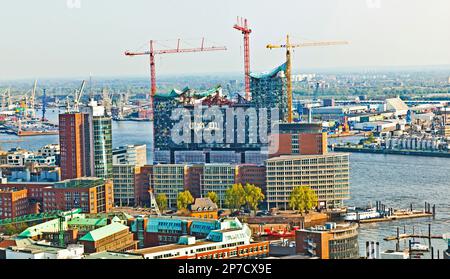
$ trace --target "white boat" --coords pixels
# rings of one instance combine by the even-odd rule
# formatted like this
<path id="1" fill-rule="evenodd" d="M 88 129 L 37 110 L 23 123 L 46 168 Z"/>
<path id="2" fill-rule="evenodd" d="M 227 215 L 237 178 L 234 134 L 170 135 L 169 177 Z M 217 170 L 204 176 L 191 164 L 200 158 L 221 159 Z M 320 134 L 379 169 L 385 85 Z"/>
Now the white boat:
<path id="1" fill-rule="evenodd" d="M 425 245 L 421 244 L 417 242 L 416 242 L 411 245 L 411 251 L 412 251 L 428 252 L 429 251 L 429 247 Z"/>
<path id="2" fill-rule="evenodd" d="M 345 214 L 344 215 L 344 220 L 347 221 L 355 221 L 369 219 L 377 218 L 381 217 L 381 214 L 375 210 L 377 209 L 375 208 L 369 208 L 369 209 L 362 211 L 349 212 Z"/>

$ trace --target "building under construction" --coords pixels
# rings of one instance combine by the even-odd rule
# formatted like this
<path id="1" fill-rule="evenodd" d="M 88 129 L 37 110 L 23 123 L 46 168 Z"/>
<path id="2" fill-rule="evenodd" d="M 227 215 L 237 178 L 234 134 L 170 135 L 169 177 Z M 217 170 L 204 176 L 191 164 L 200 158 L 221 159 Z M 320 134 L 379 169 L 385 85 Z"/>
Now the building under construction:
<path id="1" fill-rule="evenodd" d="M 279 119 L 284 120 L 287 113 L 287 91 L 285 71 L 286 71 L 286 62 L 278 67 L 269 72 L 261 73 L 250 73 L 250 87 L 252 99 L 252 102 L 256 108 L 262 108 L 271 109 L 275 108 L 279 109 Z"/>
<path id="2" fill-rule="evenodd" d="M 232 157 L 234 163 L 243 163 L 262 164 L 268 155 L 260 151 L 267 149 L 267 139 L 263 133 L 270 132 L 274 121 L 283 120 L 287 112 L 286 79 L 284 73 L 287 64 L 283 64 L 269 72 L 251 74 L 251 86 L 252 100 L 248 101 L 239 95 L 236 99 L 232 99 L 222 93 L 221 85 L 199 92 L 187 87 L 182 90 L 173 90 L 167 93 L 156 93 L 154 97 L 154 131 L 155 163 L 218 163 L 213 152 L 221 152 L 220 157 Z M 191 121 L 190 126 L 190 142 L 174 143 L 172 136 L 172 130 L 175 124 L 182 120 L 174 120 L 170 117 L 176 108 L 183 108 L 190 112 Z M 214 130 L 214 134 L 221 133 L 224 141 L 209 143 L 204 140 L 196 141 L 196 133 L 208 130 Z M 219 109 L 222 119 L 216 115 L 207 121 L 204 112 L 210 108 Z M 245 113 L 243 119 L 236 116 L 232 118 L 234 123 L 230 123 L 230 118 L 227 117 L 227 111 L 232 108 L 235 114 L 240 109 Z M 194 115 L 195 110 L 200 108 L 204 119 L 196 119 Z M 226 137 L 229 126 L 233 128 L 233 138 Z M 271 109 L 279 109 L 278 116 L 273 117 Z M 249 108 L 254 109 L 255 115 L 247 114 Z M 253 116 L 256 125 L 248 124 Z M 267 118 L 259 109 L 266 109 Z M 246 128 L 239 127 L 243 120 Z M 238 132 L 245 132 L 240 137 Z"/>

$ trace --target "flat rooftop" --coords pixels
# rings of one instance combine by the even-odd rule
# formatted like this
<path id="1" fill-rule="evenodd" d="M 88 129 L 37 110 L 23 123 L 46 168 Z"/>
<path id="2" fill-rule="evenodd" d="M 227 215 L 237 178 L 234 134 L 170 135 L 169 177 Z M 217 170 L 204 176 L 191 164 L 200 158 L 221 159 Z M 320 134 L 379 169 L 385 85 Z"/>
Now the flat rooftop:
<path id="1" fill-rule="evenodd" d="M 277 157 L 271 158 L 267 160 L 268 162 L 272 161 L 285 160 L 306 159 L 310 159 L 327 157 L 342 156 L 349 155 L 349 153 L 345 153 L 329 152 L 328 153 L 321 155 L 323 154 L 313 155 L 284 155 Z"/>
<path id="2" fill-rule="evenodd" d="M 80 177 L 82 178 L 70 179 L 61 181 L 54 184 L 54 188 L 88 188 L 98 186 L 104 184 L 105 180 L 101 178 L 93 177 Z"/>
<path id="3" fill-rule="evenodd" d="M 132 259 L 141 259 L 144 257 L 140 254 L 127 253 L 119 252 L 112 252 L 105 251 L 101 252 L 95 253 L 85 256 L 85 259 Z"/>
<path id="4" fill-rule="evenodd" d="M 132 252 L 135 254 L 139 254 L 143 255 L 153 253 L 155 253 L 167 251 L 184 248 L 191 248 L 207 244 L 211 244 L 216 243 L 217 245 L 217 242 L 208 241 L 204 240 L 200 240 L 193 244 L 190 245 L 174 244 L 163 245 L 159 246 L 146 248 L 135 250 Z"/>

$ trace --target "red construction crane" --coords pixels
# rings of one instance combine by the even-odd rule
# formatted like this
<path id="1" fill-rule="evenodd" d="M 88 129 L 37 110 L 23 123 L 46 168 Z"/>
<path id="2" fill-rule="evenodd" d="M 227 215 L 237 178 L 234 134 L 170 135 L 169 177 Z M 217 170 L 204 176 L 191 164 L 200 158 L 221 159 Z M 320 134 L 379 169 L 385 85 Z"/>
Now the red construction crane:
<path id="1" fill-rule="evenodd" d="M 156 78 L 155 59 L 155 55 L 164 54 L 179 53 L 196 52 L 211 51 L 226 50 L 226 47 L 217 47 L 213 46 L 209 47 L 205 47 L 204 44 L 205 41 L 203 37 L 199 48 L 180 48 L 180 39 L 178 39 L 177 44 L 177 48 L 173 49 L 158 50 L 154 50 L 154 45 L 156 41 L 150 39 L 149 47 L 149 51 L 141 52 L 133 52 L 125 51 L 125 55 L 129 56 L 148 55 L 150 56 L 150 61 L 151 83 L 151 96 L 155 95 L 157 89 L 156 84 Z"/>
<path id="2" fill-rule="evenodd" d="M 252 31 L 248 26 L 247 21 L 247 19 L 245 19 L 238 17 L 237 19 L 237 23 L 232 27 L 237 30 L 241 31 L 244 36 L 244 58 L 245 80 L 245 89 L 246 99 L 250 101 L 250 59 L 249 40 L 249 36 Z"/>

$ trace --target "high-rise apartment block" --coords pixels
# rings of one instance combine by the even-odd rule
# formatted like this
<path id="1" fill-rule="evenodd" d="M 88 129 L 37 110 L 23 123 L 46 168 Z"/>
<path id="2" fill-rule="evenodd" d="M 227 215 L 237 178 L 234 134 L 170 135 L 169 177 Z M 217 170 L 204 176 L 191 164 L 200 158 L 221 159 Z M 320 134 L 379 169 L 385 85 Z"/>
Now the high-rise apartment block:
<path id="1" fill-rule="evenodd" d="M 59 115 L 59 128 L 61 156 L 61 165 L 62 179 L 68 179 L 77 178 L 85 176 L 93 176 L 103 178 L 112 178 L 112 127 L 111 118 L 104 115 L 104 106 L 98 106 L 95 101 L 91 101 L 88 107 L 84 108 L 82 112 L 69 112 Z"/>

